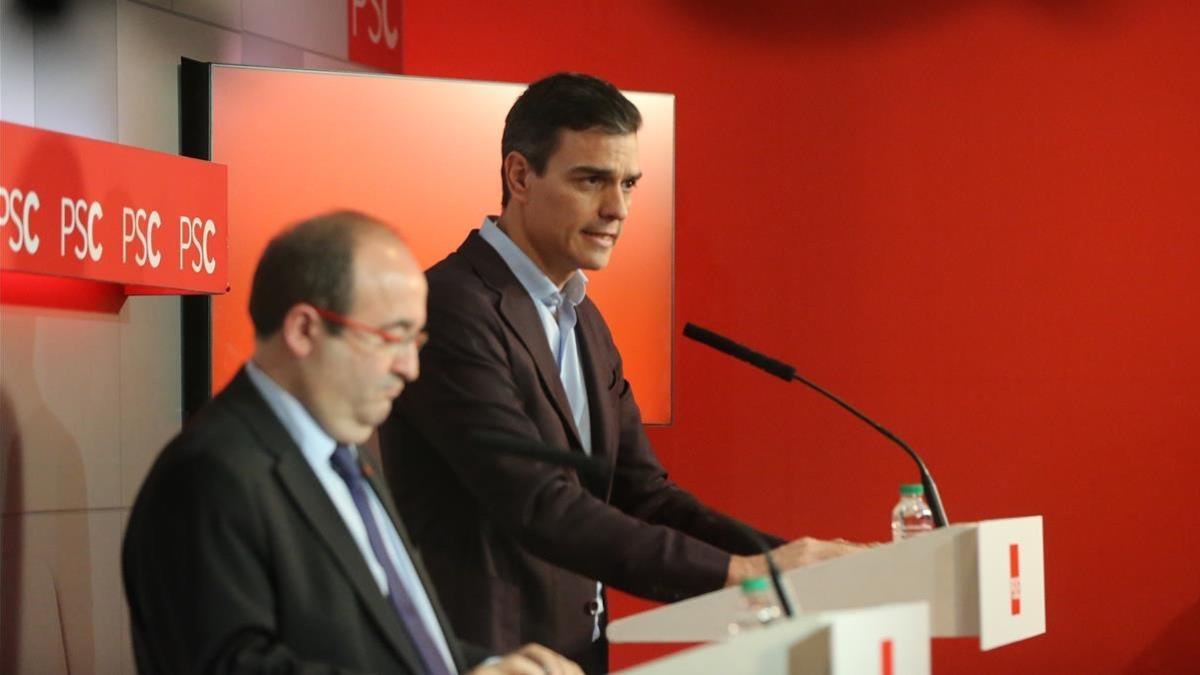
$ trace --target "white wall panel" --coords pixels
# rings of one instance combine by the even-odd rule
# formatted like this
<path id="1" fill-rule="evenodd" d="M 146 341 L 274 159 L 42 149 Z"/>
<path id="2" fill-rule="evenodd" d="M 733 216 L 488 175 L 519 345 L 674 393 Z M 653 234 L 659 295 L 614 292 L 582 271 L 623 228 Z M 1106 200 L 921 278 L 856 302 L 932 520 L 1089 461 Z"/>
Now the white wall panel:
<path id="1" fill-rule="evenodd" d="M 116 0 L 90 0 L 70 4 L 70 10 L 51 18 L 38 18 L 34 32 L 35 104 L 36 127 L 115 142 L 117 135 Z"/>
<path id="2" fill-rule="evenodd" d="M 348 49 L 347 3 L 335 0 L 243 0 L 243 30 L 338 58 L 346 58 Z"/>
<path id="3" fill-rule="evenodd" d="M 180 336 L 180 299 L 173 296 L 147 296 L 128 298 L 121 312 L 120 352 L 120 455 L 121 505 L 130 506 L 151 464 L 165 444 L 179 431 L 182 412 L 180 375 L 181 371 Z"/>
<path id="4" fill-rule="evenodd" d="M 128 605 L 125 599 L 123 578 L 120 566 L 120 550 L 127 527 L 130 513 L 128 509 L 123 509 L 118 512 L 120 516 L 116 556 L 118 567 L 117 573 L 121 581 L 121 600 L 119 604 L 120 622 L 120 644 L 116 645 L 119 649 L 119 672 L 123 675 L 138 675 L 136 665 L 131 638 L 131 631 Z"/>
<path id="5" fill-rule="evenodd" d="M 372 68 L 355 62 L 329 57 L 321 54 L 305 51 L 303 57 L 302 68 L 309 69 L 335 71 L 377 72 Z"/>
<path id="6" fill-rule="evenodd" d="M 9 474 L 5 513 L 111 507 L 120 505 L 120 474 L 118 462 L 120 405 L 115 393 L 119 387 L 119 324 L 115 316 L 96 313 L 5 306 L 0 320 L 3 342 L 0 358 L 2 385 L 15 413 L 15 440 L 3 471 Z"/>
<path id="7" fill-rule="evenodd" d="M 174 0 L 170 8 L 176 13 L 193 17 L 217 24 L 223 27 L 238 31 L 242 31 L 242 0 Z"/>
<path id="8" fill-rule="evenodd" d="M 35 125 L 34 116 L 34 37 L 33 22 L 16 9 L 16 0 L 0 0 L 0 119 L 31 126 Z"/>
<path id="9" fill-rule="evenodd" d="M 239 63 L 241 59 L 240 34 L 205 23 L 125 0 L 118 4 L 117 45 L 119 139 L 121 143 L 174 153 L 179 151 L 178 71 L 181 56 L 204 61 Z"/>
<path id="10" fill-rule="evenodd" d="M 242 37 L 242 63 L 249 65 L 267 66 L 293 68 L 302 68 L 304 60 L 304 51 L 298 47 L 246 32 Z"/>
<path id="11" fill-rule="evenodd" d="M 2 521 L 4 549 L 0 561 L 4 583 L 0 594 L 3 616 L 12 620 L 3 629 L 13 640 L 13 648 L 0 655 L 0 672 L 46 675 L 77 675 L 133 673 L 126 631 L 122 628 L 127 620 L 120 574 L 120 546 L 124 514 L 121 510 L 7 515 Z"/>

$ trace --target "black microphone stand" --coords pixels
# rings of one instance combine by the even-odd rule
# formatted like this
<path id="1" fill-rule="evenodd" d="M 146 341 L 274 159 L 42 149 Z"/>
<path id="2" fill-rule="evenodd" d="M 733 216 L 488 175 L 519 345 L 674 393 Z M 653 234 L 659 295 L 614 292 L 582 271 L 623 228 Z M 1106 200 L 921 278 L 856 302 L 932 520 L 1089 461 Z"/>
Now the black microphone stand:
<path id="1" fill-rule="evenodd" d="M 826 397 L 850 413 L 870 426 L 903 449 L 913 460 L 917 465 L 921 477 L 921 481 L 932 512 L 936 527 L 945 527 L 948 523 L 947 517 L 935 483 L 931 475 L 923 461 L 915 451 L 905 442 L 886 428 L 872 420 L 842 399 L 798 374 L 793 374 L 792 379 L 805 385 Z"/>
<path id="2" fill-rule="evenodd" d="M 797 373 L 794 367 L 750 349 L 718 334 L 691 323 L 687 323 L 683 332 L 685 336 L 753 365 L 786 381 L 798 381 L 832 401 L 871 427 L 897 445 L 913 459 L 917 466 L 936 527 L 945 527 L 949 523 L 935 483 L 924 462 L 910 446 L 897 436 L 837 396 Z"/>
<path id="3" fill-rule="evenodd" d="M 790 597 L 786 591 L 782 582 L 780 570 L 775 562 L 769 545 L 759 533 L 747 525 L 732 518 L 728 518 L 742 533 L 749 540 L 762 552 L 766 562 L 771 582 L 785 616 L 794 617 L 794 609 Z"/>

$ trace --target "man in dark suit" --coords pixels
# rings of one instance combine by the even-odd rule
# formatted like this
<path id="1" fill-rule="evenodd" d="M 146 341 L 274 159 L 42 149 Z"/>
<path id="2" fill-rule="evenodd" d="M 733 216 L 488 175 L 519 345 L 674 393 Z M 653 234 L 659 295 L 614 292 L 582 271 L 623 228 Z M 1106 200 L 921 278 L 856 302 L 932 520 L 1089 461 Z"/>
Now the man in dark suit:
<path id="1" fill-rule="evenodd" d="M 379 432 L 387 477 L 457 632 L 500 650 L 534 639 L 580 662 L 589 673 L 606 668 L 602 583 L 646 597 L 670 602 L 765 573 L 765 562 L 731 519 L 713 511 L 668 479 L 648 440 L 616 346 L 598 309 L 586 296 L 584 271 L 604 268 L 617 242 L 639 176 L 637 141 L 640 113 L 614 86 L 590 76 L 559 73 L 529 86 L 507 115 L 502 142 L 503 211 L 470 234 L 460 248 L 429 271 L 431 345 L 422 359 L 426 375 L 407 392 Z M 611 470 L 611 480 L 603 484 L 581 479 L 572 471 L 498 454 L 474 439 L 480 431 L 517 436 L 601 458 Z M 855 545 L 804 538 L 790 543 L 768 536 L 782 566 L 794 566 L 857 550 Z"/>
<path id="2" fill-rule="evenodd" d="M 271 240 L 254 275 L 249 308 L 257 334 L 254 356 L 229 384 L 163 451 L 144 482 L 130 515 L 123 548 L 123 571 L 138 671 L 144 674 L 225 673 L 401 673 L 449 675 L 484 661 L 473 673 L 579 673 L 577 667 L 546 649 L 532 644 L 507 657 L 486 659 L 487 651 L 457 641 L 434 595 L 426 592 L 426 572 L 411 548 L 374 462 L 358 448 L 388 414 L 394 398 L 418 375 L 418 351 L 424 339 L 426 282 L 409 250 L 389 227 L 362 214 L 340 212 L 305 221 Z"/>

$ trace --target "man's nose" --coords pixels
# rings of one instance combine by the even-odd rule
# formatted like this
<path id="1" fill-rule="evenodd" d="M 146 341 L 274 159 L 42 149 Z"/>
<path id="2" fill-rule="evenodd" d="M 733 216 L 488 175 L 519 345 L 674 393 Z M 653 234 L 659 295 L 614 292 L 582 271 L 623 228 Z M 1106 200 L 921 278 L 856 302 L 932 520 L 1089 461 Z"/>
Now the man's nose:
<path id="1" fill-rule="evenodd" d="M 601 206 L 601 211 L 600 215 L 607 220 L 615 220 L 622 221 L 626 219 L 628 215 L 630 196 L 619 183 L 604 190 L 604 196 Z"/>
<path id="2" fill-rule="evenodd" d="M 419 375 L 419 349 L 415 342 L 408 342 L 392 355 L 391 370 L 394 374 L 398 375 L 407 382 L 411 382 L 417 379 Z"/>

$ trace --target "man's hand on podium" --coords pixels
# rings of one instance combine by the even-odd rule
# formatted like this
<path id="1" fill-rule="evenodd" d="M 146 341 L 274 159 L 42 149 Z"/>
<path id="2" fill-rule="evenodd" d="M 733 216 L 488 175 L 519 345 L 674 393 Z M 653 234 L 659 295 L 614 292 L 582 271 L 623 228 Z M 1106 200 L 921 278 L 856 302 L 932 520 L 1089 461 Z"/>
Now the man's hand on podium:
<path id="1" fill-rule="evenodd" d="M 777 566 L 782 570 L 795 568 L 835 558 L 867 549 L 869 545 L 850 542 L 842 539 L 828 540 L 821 540 L 810 537 L 803 537 L 778 547 L 771 552 Z M 764 555 L 748 556 L 735 556 L 731 557 L 726 583 L 727 586 L 740 584 L 744 579 L 768 575 L 768 569 Z"/>
<path id="2" fill-rule="evenodd" d="M 539 644 L 530 643 L 498 659 L 490 659 L 482 665 L 470 671 L 467 675 L 582 675 L 582 671 L 576 663 Z"/>

